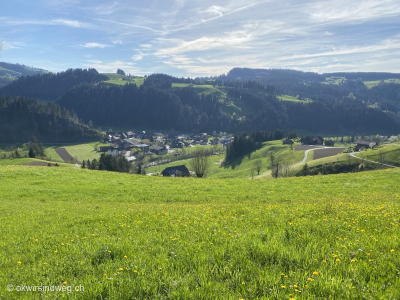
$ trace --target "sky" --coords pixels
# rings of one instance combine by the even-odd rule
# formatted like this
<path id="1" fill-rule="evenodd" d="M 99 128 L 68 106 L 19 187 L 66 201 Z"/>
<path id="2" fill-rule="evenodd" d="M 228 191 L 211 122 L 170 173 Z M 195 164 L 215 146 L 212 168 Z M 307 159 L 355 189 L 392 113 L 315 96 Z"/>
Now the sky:
<path id="1" fill-rule="evenodd" d="M 130 74 L 141 76 L 156 73 L 163 73 L 181 77 L 214 76 L 226 73 L 234 67 L 263 68 L 278 68 L 317 72 L 400 72 L 400 0 L 233 0 L 216 1 L 206 0 L 137 0 L 133 1 L 71 0 L 2 0 L 0 7 L 0 39 L 3 43 L 0 61 L 22 64 L 57 72 L 72 68 L 95 68 L 100 72 L 114 73 L 119 68 Z"/>

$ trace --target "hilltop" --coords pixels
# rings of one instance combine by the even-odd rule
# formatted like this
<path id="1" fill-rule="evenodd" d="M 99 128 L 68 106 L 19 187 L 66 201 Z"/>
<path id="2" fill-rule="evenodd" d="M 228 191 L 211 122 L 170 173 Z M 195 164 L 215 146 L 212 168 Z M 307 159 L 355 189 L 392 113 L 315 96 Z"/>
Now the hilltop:
<path id="1" fill-rule="evenodd" d="M 17 79 L 22 76 L 28 76 L 47 73 L 47 71 L 42 69 L 32 67 L 24 66 L 26 65 L 8 63 L 4 62 L 0 62 L 0 88 L 7 85 L 13 81 Z"/>

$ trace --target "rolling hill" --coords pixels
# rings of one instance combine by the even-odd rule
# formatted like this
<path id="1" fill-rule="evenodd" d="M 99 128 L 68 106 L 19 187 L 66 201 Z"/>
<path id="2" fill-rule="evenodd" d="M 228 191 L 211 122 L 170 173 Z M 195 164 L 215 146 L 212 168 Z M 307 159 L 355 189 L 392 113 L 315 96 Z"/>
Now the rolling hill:
<path id="1" fill-rule="evenodd" d="M 42 69 L 30 67 L 24 65 L 7 63 L 5 62 L 0 62 L 0 88 L 9 84 L 15 80 L 22 76 L 28 76 L 47 73 L 47 71 Z"/>

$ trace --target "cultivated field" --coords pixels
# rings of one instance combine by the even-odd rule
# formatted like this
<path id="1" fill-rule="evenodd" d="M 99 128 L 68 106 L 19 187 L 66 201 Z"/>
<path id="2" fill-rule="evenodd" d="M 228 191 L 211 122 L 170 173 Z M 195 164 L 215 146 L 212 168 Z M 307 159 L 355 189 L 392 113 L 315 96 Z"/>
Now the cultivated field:
<path id="1" fill-rule="evenodd" d="M 399 221 L 400 217 L 399 170 L 383 170 L 363 173 L 268 180 L 237 180 L 162 178 L 77 169 L 0 166 L 0 254 L 1 258 L 0 279 L 0 299 L 64 298 L 87 299 L 350 299 L 400 299 Z M 9 284 L 17 285 L 84 286 L 84 292 L 10 292 L 5 288 Z"/>
<path id="2" fill-rule="evenodd" d="M 316 149 L 313 151 L 314 153 L 313 159 L 315 160 L 327 157 L 334 156 L 340 153 L 349 148 L 344 148 L 334 147 L 334 148 Z"/>
<path id="3" fill-rule="evenodd" d="M 92 143 L 90 144 L 82 144 L 70 146 L 66 146 L 64 147 L 66 151 L 67 151 L 69 155 L 81 162 L 81 161 L 89 159 L 91 160 L 100 158 L 100 153 L 95 150 L 96 144 L 96 143 Z M 104 144 L 97 143 L 98 145 L 102 145 Z"/>
<path id="4" fill-rule="evenodd" d="M 73 157 L 69 154 L 65 148 L 56 148 L 54 149 L 57 154 L 64 162 L 68 163 L 74 160 L 74 157 Z"/>

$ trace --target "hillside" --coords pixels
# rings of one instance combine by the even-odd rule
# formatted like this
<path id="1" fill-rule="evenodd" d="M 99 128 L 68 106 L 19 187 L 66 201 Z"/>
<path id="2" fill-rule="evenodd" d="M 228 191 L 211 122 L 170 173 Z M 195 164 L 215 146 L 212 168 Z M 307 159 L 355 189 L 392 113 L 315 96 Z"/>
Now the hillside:
<path id="1" fill-rule="evenodd" d="M 30 67 L 24 65 L 7 63 L 5 62 L 0 62 L 0 88 L 7 85 L 13 81 L 17 79 L 22 76 L 27 76 L 46 73 L 47 71 L 41 69 Z"/>
<path id="2" fill-rule="evenodd" d="M 87 83 L 95 84 L 101 81 L 110 79 L 107 76 L 101 75 L 94 69 L 70 69 L 66 71 L 58 73 L 47 73 L 29 76 L 24 76 L 14 81 L 10 84 L 0 89 L 0 95 L 14 97 L 21 96 L 38 99 L 47 102 L 52 102 L 54 101 L 63 95 L 69 90 L 76 85 Z"/>
<path id="3" fill-rule="evenodd" d="M 66 142 L 90 140 L 100 140 L 101 133 L 80 122 L 78 118 L 74 112 L 60 108 L 60 106 L 53 103 L 44 103 L 37 100 L 21 97 L 13 99 L 9 97 L 0 97 L 0 141 L 3 143 L 25 143 L 31 140 L 35 136 L 43 142 Z"/>
<path id="4" fill-rule="evenodd" d="M 0 281 L 9 284 L 72 286 L 72 295 L 89 299 L 144 298 L 171 297 L 184 299 L 217 298 L 247 299 L 266 298 L 289 299 L 289 297 L 311 299 L 317 298 L 353 299 L 355 290 L 361 298 L 399 299 L 398 263 L 399 247 L 398 224 L 400 208 L 397 184 L 400 179 L 399 170 L 376 171 L 364 173 L 282 179 L 266 181 L 250 180 L 236 180 L 160 178 L 69 168 L 0 167 L 0 194 L 1 228 L 0 245 L 3 257 L 0 272 Z M 32 299 L 34 292 L 11 292 L 1 289 L 0 298 Z M 76 292 L 73 288 L 84 286 L 84 291 Z"/>

